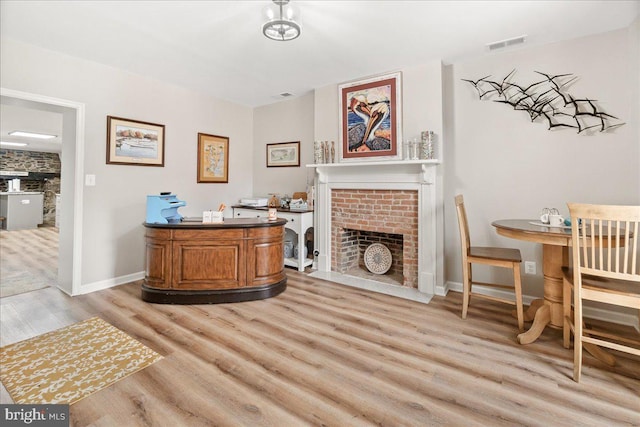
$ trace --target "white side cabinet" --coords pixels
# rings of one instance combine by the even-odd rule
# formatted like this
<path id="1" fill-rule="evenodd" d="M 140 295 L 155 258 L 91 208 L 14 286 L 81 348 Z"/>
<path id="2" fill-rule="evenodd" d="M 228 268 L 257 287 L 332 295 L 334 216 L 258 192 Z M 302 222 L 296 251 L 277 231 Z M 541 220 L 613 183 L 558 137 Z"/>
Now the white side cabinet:
<path id="1" fill-rule="evenodd" d="M 284 265 L 294 267 L 300 271 L 304 271 L 305 267 L 309 266 L 313 264 L 313 259 L 310 259 L 305 256 L 305 235 L 308 229 L 313 227 L 313 210 L 303 211 L 282 211 L 278 210 L 278 218 L 286 219 L 285 229 L 293 231 L 297 236 L 298 257 L 284 258 Z M 268 217 L 268 208 L 235 207 L 234 205 L 233 210 L 233 216 L 236 218 L 256 218 L 254 217 L 264 218 Z"/>

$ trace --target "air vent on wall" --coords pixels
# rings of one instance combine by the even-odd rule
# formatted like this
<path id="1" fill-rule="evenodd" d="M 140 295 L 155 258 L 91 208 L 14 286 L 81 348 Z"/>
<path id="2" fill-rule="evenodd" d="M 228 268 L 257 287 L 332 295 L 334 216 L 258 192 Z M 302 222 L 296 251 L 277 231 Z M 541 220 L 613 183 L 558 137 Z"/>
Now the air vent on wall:
<path id="1" fill-rule="evenodd" d="M 489 51 L 493 51 L 515 45 L 524 43 L 527 35 L 523 35 L 509 39 L 504 40 L 491 43 L 486 45 Z"/>

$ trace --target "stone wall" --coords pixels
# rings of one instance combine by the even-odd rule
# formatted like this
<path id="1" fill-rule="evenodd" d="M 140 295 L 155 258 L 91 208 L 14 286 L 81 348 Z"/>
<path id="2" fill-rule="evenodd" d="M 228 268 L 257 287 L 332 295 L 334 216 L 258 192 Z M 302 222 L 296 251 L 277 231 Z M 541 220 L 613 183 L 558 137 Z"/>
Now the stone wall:
<path id="1" fill-rule="evenodd" d="M 44 180 L 21 179 L 20 186 L 21 191 L 44 192 L 44 225 L 55 226 L 56 202 L 55 194 L 60 192 L 60 180 L 59 175 L 61 171 L 61 164 L 59 154 L 55 153 L 18 150 L 14 150 L 0 149 L 0 170 L 5 171 L 19 171 L 49 173 L 53 173 L 58 174 L 58 177 L 43 179 Z M 0 191 L 8 191 L 8 186 L 7 179 L 0 178 Z"/>

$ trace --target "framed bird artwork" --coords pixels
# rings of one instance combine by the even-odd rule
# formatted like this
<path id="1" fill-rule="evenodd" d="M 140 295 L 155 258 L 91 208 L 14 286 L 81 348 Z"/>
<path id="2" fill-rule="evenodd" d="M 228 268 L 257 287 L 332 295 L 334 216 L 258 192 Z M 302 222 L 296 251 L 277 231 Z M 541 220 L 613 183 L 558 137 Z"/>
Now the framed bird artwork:
<path id="1" fill-rule="evenodd" d="M 401 73 L 397 72 L 364 80 L 350 82 L 339 85 L 341 140 L 341 161 L 378 160 L 396 160 L 401 158 L 401 151 L 399 146 L 401 139 Z"/>

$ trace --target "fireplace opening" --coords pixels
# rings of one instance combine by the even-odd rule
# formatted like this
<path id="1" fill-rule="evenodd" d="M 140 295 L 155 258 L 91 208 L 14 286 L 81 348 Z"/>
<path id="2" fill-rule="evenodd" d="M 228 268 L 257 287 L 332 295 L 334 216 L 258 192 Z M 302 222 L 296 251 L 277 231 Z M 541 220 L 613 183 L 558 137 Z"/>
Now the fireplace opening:
<path id="1" fill-rule="evenodd" d="M 411 288 L 418 288 L 418 192 L 414 190 L 372 189 L 333 189 L 331 193 L 331 244 L 330 269 L 336 273 L 363 276 L 371 280 L 381 282 L 393 284 Z M 364 265 L 363 254 L 369 244 L 377 242 L 384 243 L 392 252 L 394 265 L 387 274 L 379 275 L 369 272 Z M 361 246 L 359 239 L 365 240 Z M 347 249 L 354 246 L 359 249 Z"/>
<path id="2" fill-rule="evenodd" d="M 399 234 L 381 233 L 372 231 L 349 229 L 342 229 L 336 263 L 336 271 L 340 273 L 396 285 L 403 285 L 403 235 Z M 374 243 L 381 244 L 388 248 L 391 254 L 391 265 L 388 270 L 383 274 L 378 274 L 370 271 L 365 262 L 364 254 L 368 247 Z"/>

